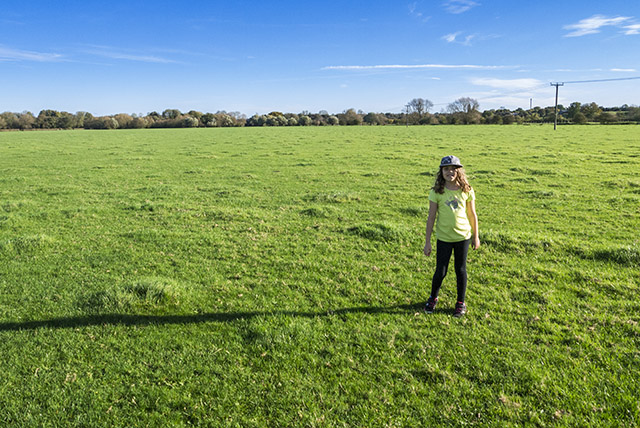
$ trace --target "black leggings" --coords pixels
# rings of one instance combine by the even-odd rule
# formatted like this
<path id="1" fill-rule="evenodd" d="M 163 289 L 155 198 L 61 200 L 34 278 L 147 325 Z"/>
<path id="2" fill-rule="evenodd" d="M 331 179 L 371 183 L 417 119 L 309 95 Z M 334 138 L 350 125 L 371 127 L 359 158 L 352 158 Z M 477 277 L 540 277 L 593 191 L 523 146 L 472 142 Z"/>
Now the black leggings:
<path id="1" fill-rule="evenodd" d="M 471 239 L 450 243 L 437 240 L 436 253 L 436 269 L 432 281 L 431 297 L 437 298 L 443 281 L 447 273 L 449 263 L 452 251 L 454 254 L 454 264 L 457 282 L 457 301 L 464 302 L 465 298 L 467 283 L 467 279 L 466 264 L 468 251 Z"/>

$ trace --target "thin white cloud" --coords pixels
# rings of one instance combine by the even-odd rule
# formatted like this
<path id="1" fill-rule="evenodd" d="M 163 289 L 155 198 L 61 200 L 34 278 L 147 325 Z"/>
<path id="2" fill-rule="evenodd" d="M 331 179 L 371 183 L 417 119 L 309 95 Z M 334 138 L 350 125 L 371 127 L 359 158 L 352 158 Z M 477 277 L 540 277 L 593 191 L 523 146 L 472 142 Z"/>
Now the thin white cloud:
<path id="1" fill-rule="evenodd" d="M 600 72 L 604 71 L 604 70 L 600 68 L 584 69 L 570 69 L 563 68 L 559 69 L 549 69 L 539 70 L 542 72 L 553 72 L 551 73 L 560 72 L 568 72 L 572 73 L 585 72 Z"/>
<path id="2" fill-rule="evenodd" d="M 153 63 L 161 63 L 165 64 L 170 63 L 176 63 L 176 61 L 160 57 L 147 55 L 134 55 L 120 52 L 104 50 L 93 50 L 91 51 L 87 51 L 86 53 L 97 56 L 100 56 L 112 59 L 132 61 L 140 62 Z"/>
<path id="3" fill-rule="evenodd" d="M 485 35 L 479 34 L 470 34 L 463 37 L 458 37 L 463 33 L 459 31 L 460 32 L 450 33 L 445 35 L 440 38 L 449 43 L 453 43 L 460 44 L 464 46 L 472 46 L 472 41 L 485 41 L 501 37 L 500 35 L 494 34 L 489 34 Z"/>
<path id="4" fill-rule="evenodd" d="M 22 61 L 45 62 L 57 62 L 62 60 L 63 56 L 59 54 L 51 53 L 45 53 L 12 49 L 0 46 L 0 61 Z"/>
<path id="5" fill-rule="evenodd" d="M 609 70 L 613 72 L 635 72 L 638 70 L 634 69 L 627 69 L 617 68 L 613 68 Z"/>
<path id="6" fill-rule="evenodd" d="M 467 35 L 464 39 L 464 40 L 460 42 L 462 45 L 467 46 L 471 46 L 471 42 L 475 37 L 476 39 L 476 35 Z"/>
<path id="7" fill-rule="evenodd" d="M 471 69 L 490 70 L 497 69 L 516 68 L 512 66 L 482 65 L 461 65 L 439 64 L 420 64 L 418 65 L 359 65 L 327 66 L 322 68 L 322 70 L 376 70 L 393 69 L 391 70 L 400 69 Z"/>
<path id="8" fill-rule="evenodd" d="M 480 78 L 473 78 L 469 81 L 474 85 L 491 87 L 509 90 L 523 90 L 532 89 L 542 85 L 546 85 L 546 82 L 531 78 L 513 79 Z"/>
<path id="9" fill-rule="evenodd" d="M 610 26 L 627 28 L 628 27 L 633 27 L 625 33 L 628 34 L 634 34 L 633 31 L 638 31 L 635 25 L 621 26 L 632 19 L 632 17 L 616 16 L 618 17 L 608 17 L 601 15 L 596 15 L 582 20 L 575 24 L 565 25 L 562 29 L 569 30 L 574 30 L 564 36 L 566 37 L 578 37 L 591 34 L 599 33 L 602 27 Z"/>
<path id="10" fill-rule="evenodd" d="M 177 63 L 177 61 L 154 55 L 140 55 L 130 50 L 126 51 L 111 46 L 97 45 L 82 45 L 80 52 L 84 54 L 89 55 L 118 60 L 165 64 L 172 63 Z M 165 52 L 186 54 L 188 52 L 180 51 L 175 51 L 165 50 Z"/>
<path id="11" fill-rule="evenodd" d="M 417 2 L 415 2 L 408 5 L 409 11 L 409 15 L 423 22 L 426 22 L 431 19 L 431 16 L 426 16 L 421 12 L 417 10 Z"/>
<path id="12" fill-rule="evenodd" d="M 622 27 L 627 31 L 623 31 L 625 35 L 639 35 L 640 33 L 640 24 L 634 24 L 630 25 L 624 26 Z"/>
<path id="13" fill-rule="evenodd" d="M 450 0 L 443 3 L 443 6 L 447 12 L 454 14 L 460 14 L 466 12 L 476 6 L 479 6 L 479 3 L 471 0 Z"/>
<path id="14" fill-rule="evenodd" d="M 461 34 L 461 32 L 457 32 L 455 33 L 451 33 L 446 35 L 442 37 L 442 39 L 450 43 L 452 43 L 456 41 L 457 36 Z"/>

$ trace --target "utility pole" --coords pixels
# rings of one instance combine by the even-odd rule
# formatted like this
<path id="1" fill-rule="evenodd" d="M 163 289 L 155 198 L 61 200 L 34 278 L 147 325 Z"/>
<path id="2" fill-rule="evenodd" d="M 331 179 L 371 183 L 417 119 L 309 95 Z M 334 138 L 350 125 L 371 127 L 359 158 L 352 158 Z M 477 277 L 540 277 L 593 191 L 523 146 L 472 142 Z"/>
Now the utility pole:
<path id="1" fill-rule="evenodd" d="M 554 127 L 554 131 L 555 131 L 557 127 L 558 107 L 558 87 L 564 85 L 564 83 L 561 83 L 558 82 L 554 83 L 550 83 L 550 86 L 554 86 L 556 87 L 555 104 L 555 112 Z"/>
<path id="2" fill-rule="evenodd" d="M 408 104 L 404 107 L 406 107 L 406 111 L 405 115 L 406 119 L 406 126 L 408 129 L 408 122 L 410 109 L 410 105 Z"/>

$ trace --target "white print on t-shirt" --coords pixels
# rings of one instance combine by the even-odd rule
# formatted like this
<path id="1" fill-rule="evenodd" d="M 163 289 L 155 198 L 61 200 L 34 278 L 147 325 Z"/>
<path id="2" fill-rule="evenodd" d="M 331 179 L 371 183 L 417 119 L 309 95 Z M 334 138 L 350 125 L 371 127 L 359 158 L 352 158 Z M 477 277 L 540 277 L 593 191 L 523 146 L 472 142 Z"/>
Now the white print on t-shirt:
<path id="1" fill-rule="evenodd" d="M 454 210 L 457 210 L 458 208 L 461 204 L 454 196 L 453 198 L 445 202 L 445 204 Z"/>

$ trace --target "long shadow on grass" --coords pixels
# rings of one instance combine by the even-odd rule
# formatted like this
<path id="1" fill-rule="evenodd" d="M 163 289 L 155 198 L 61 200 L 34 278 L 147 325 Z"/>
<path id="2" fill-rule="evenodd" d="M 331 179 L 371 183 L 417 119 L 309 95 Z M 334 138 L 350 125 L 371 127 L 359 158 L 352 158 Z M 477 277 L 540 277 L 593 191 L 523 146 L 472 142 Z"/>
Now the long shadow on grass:
<path id="1" fill-rule="evenodd" d="M 379 314 L 384 313 L 391 314 L 414 313 L 421 310 L 423 304 L 406 304 L 386 307 L 357 307 L 313 312 L 295 311 L 257 311 L 251 312 L 209 313 L 193 315 L 141 315 L 119 314 L 102 314 L 83 316 L 54 318 L 47 320 L 39 320 L 20 322 L 8 322 L 0 323 L 0 331 L 33 330 L 43 328 L 76 328 L 89 326 L 112 325 L 138 326 L 153 325 L 184 324 L 209 323 L 213 322 L 223 323 L 262 317 L 286 316 L 308 318 L 324 317 L 338 315 L 359 313 L 372 314 Z"/>

